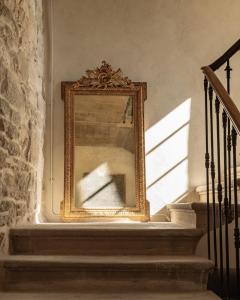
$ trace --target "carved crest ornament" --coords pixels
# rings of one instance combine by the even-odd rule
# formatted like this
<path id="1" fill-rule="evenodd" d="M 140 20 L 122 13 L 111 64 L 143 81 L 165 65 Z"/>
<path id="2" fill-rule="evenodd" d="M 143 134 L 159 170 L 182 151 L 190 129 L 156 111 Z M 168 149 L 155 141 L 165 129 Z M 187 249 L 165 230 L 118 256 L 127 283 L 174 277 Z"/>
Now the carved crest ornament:
<path id="1" fill-rule="evenodd" d="M 73 84 L 73 89 L 77 89 L 80 87 L 85 87 L 101 89 L 116 88 L 133 88 L 134 86 L 132 82 L 128 77 L 124 77 L 120 68 L 118 68 L 115 72 L 113 69 L 110 64 L 106 63 L 106 61 L 102 61 L 102 65 L 99 67 L 93 70 L 88 70 L 86 71 L 86 75 L 81 77 L 80 79 Z"/>

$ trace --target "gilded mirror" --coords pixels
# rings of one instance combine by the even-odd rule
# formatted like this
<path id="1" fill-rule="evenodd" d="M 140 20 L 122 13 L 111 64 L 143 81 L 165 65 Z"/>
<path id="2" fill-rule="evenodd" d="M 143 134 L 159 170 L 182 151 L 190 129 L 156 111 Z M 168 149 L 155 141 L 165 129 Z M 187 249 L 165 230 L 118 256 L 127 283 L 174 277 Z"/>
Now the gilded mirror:
<path id="1" fill-rule="evenodd" d="M 115 71 L 104 61 L 98 69 L 86 71 L 86 75 L 76 82 L 62 82 L 62 97 L 64 101 L 65 121 L 65 138 L 64 199 L 61 205 L 61 211 L 62 219 L 67 222 L 90 221 L 106 221 L 115 219 L 126 219 L 144 221 L 149 220 L 148 207 L 145 194 L 144 132 L 144 101 L 146 97 L 146 83 L 131 82 L 127 77 L 123 77 L 120 69 Z"/>

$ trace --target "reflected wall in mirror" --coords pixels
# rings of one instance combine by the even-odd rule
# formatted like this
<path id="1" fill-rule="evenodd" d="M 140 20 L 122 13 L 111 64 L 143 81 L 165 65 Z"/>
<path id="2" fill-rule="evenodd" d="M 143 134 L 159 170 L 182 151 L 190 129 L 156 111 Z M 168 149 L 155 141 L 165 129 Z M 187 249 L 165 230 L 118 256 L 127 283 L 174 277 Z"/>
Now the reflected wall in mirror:
<path id="1" fill-rule="evenodd" d="M 102 66 L 92 71 L 87 71 L 87 76 L 83 76 L 78 82 L 62 82 L 62 95 L 65 102 L 65 166 L 64 199 L 62 203 L 61 212 L 64 221 L 73 221 L 110 220 L 118 218 L 125 218 L 144 221 L 148 220 L 148 208 L 145 196 L 144 137 L 143 109 L 146 96 L 146 83 L 133 83 L 127 78 L 122 76 L 121 70 L 114 71 L 107 63 L 103 62 Z"/>

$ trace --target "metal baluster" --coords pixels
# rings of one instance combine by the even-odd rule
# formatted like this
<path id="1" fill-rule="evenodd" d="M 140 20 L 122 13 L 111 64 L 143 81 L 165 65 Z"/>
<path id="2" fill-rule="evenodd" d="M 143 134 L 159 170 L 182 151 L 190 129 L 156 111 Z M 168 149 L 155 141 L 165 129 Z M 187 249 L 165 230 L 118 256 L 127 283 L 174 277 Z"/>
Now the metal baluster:
<path id="1" fill-rule="evenodd" d="M 218 193 L 219 214 L 219 250 L 220 274 L 220 278 L 221 288 L 223 288 L 223 246 L 222 227 L 222 192 L 221 173 L 221 160 L 220 141 L 219 121 L 220 106 L 220 102 L 217 96 L 215 102 L 216 115 L 216 119 L 217 137 L 217 165 L 218 183 L 217 187 Z"/>
<path id="2" fill-rule="evenodd" d="M 228 187 L 229 185 L 228 195 L 229 207 L 228 216 L 229 224 L 233 219 L 232 203 L 231 198 L 232 200 L 231 189 L 232 184 L 231 180 L 231 138 L 231 128 L 230 119 L 228 118 L 228 126 L 227 142 L 228 160 Z"/>
<path id="3" fill-rule="evenodd" d="M 214 137 L 213 118 L 213 111 L 212 107 L 213 97 L 213 90 L 211 86 L 209 88 L 209 92 L 210 112 L 210 136 L 211 160 L 210 165 L 211 169 L 211 173 L 212 189 L 212 203 L 213 209 L 212 207 L 213 219 L 213 229 L 214 249 L 214 257 L 215 267 L 216 269 L 218 264 L 217 251 L 217 242 L 216 223 L 216 211 L 215 192 L 215 172 L 214 153 Z"/>
<path id="4" fill-rule="evenodd" d="M 228 217 L 230 223 L 233 219 L 232 201 L 231 188 L 232 185 L 231 180 L 231 127 L 230 120 L 228 117 L 228 125 L 227 144 L 228 144 L 227 148 L 228 152 L 228 184 L 229 188 L 228 193 L 229 209 L 228 212 L 229 214 Z M 232 69 L 230 66 L 230 62 L 231 61 L 227 60 L 227 64 L 225 69 L 226 73 L 227 83 L 227 91 L 229 95 L 230 93 L 231 73 Z"/>
<path id="5" fill-rule="evenodd" d="M 234 190 L 234 200 L 235 220 L 235 224 L 234 233 L 235 241 L 236 261 L 236 280 L 237 290 L 240 294 L 240 270 L 239 257 L 240 237 L 239 227 L 238 220 L 239 217 L 238 212 L 238 204 L 237 185 L 237 169 L 236 156 L 237 136 L 236 130 L 235 130 L 233 126 L 232 131 L 232 138 L 233 158 L 233 170 Z"/>
<path id="6" fill-rule="evenodd" d="M 208 81 L 206 77 L 205 76 L 204 82 L 205 102 L 205 134 L 206 142 L 205 140 L 206 145 L 205 160 L 206 178 L 207 188 L 207 230 L 208 250 L 208 259 L 212 258 L 211 257 L 211 249 L 210 230 L 210 216 L 209 197 L 209 165 L 210 157 L 209 159 L 208 134 Z"/>
<path id="7" fill-rule="evenodd" d="M 229 278 L 229 248 L 228 227 L 228 218 L 229 214 L 228 209 L 228 191 L 227 170 L 227 126 L 228 118 L 226 113 L 224 109 L 222 116 L 223 124 L 223 129 L 224 159 L 224 209 L 225 223 L 225 249 L 226 269 L 226 295 L 228 300 L 229 298 L 229 289 L 230 285 Z"/>
<path id="8" fill-rule="evenodd" d="M 231 61 L 227 60 L 227 64 L 225 69 L 224 70 L 226 71 L 227 85 L 227 91 L 230 95 L 230 81 L 232 68 L 230 66 L 230 62 Z"/>
<path id="9" fill-rule="evenodd" d="M 228 117 L 227 126 L 227 150 L 228 178 L 228 207 L 226 213 L 227 218 L 225 220 L 226 224 L 225 225 L 225 229 L 226 231 L 228 227 L 228 223 L 231 223 L 233 219 L 232 198 L 232 191 L 231 166 L 231 143 L 232 139 L 231 134 L 231 123 L 229 118 Z M 227 91 L 229 95 L 230 93 L 231 73 L 232 69 L 230 66 L 230 62 L 228 58 L 227 62 L 226 69 L 225 67 L 227 82 Z M 229 284 L 230 286 L 229 279 L 229 256 L 226 251 L 226 275 L 228 283 L 227 284 L 227 289 L 229 289 Z M 228 235 L 226 238 L 226 250 L 230 249 L 228 247 Z"/>

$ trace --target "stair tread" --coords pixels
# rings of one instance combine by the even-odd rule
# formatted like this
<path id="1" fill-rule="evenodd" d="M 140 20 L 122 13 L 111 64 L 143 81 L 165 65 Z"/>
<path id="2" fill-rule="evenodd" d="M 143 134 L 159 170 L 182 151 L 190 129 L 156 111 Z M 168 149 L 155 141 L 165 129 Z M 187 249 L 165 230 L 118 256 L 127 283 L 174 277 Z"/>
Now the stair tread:
<path id="1" fill-rule="evenodd" d="M 186 266 L 193 266 L 196 268 L 202 268 L 204 265 L 206 268 L 210 268 L 213 266 L 213 262 L 203 257 L 193 256 L 148 256 L 144 255 L 118 256 L 73 256 L 51 255 L 46 255 L 42 256 L 36 255 L 7 255 L 1 257 L 0 262 L 4 263 L 4 266 L 18 266 L 27 264 L 36 265 L 56 264 L 59 265 L 72 265 L 76 266 L 83 265 L 145 265 L 164 265 L 169 266 L 173 265 Z"/>
<path id="2" fill-rule="evenodd" d="M 182 226 L 178 224 L 171 222 L 127 222 L 123 223 L 113 222 L 93 222 L 89 223 L 87 222 L 85 223 L 45 223 L 29 225 L 24 225 L 18 226 L 11 229 L 27 229 L 31 230 L 35 229 L 66 229 L 64 230 L 71 229 L 121 229 L 132 230 L 136 229 L 136 230 L 140 229 L 144 230 L 145 229 L 189 229 L 185 226 Z"/>
<path id="3" fill-rule="evenodd" d="M 27 291 L 40 291 L 45 288 L 52 291 L 87 291 L 94 290 L 116 291 L 116 289 L 127 291 L 139 290 L 146 291 L 202 291 L 206 289 L 207 279 L 208 274 L 214 267 L 213 263 L 206 258 L 194 256 L 148 256 L 144 255 L 118 256 L 61 256 L 46 255 L 42 256 L 26 255 L 11 255 L 0 258 L 0 265 L 5 275 L 4 289 L 10 291 L 16 290 Z"/>
<path id="4" fill-rule="evenodd" d="M 135 291 L 134 293 L 119 292 L 119 293 L 73 293 L 15 293 L 11 292 L 5 293 L 0 293 L 1 300 L 10 300 L 14 299 L 23 300 L 41 300 L 45 299 L 54 300 L 74 300 L 78 299 L 91 300 L 127 300 L 125 299 L 132 300 L 146 300 L 144 299 L 153 300 L 188 300 L 220 300 L 220 298 L 213 293 L 209 291 L 203 292 L 190 292 L 184 293 L 180 292 L 176 293 L 172 293 L 164 292 L 166 293 L 156 292 L 152 293 L 148 292 L 149 293 L 139 292 Z"/>
<path id="5" fill-rule="evenodd" d="M 198 240 L 202 237 L 203 233 L 201 229 L 187 228 L 171 223 L 171 228 L 165 223 L 137 223 L 123 224 L 101 223 L 98 225 L 74 224 L 74 226 L 67 224 L 57 225 L 41 224 L 33 226 L 26 226 L 11 228 L 9 233 L 10 245 L 10 254 L 49 255 L 117 255 L 143 255 L 147 254 L 154 255 L 193 255 Z"/>
<path id="6" fill-rule="evenodd" d="M 81 224 L 72 226 L 66 225 L 43 225 L 43 224 L 32 226 L 25 226 L 13 228 L 10 229 L 10 236 L 30 236 L 35 237 L 43 235 L 54 235 L 54 237 L 65 236 L 69 237 L 72 236 L 98 236 L 96 235 L 107 236 L 115 235 L 122 236 L 138 236 L 142 235 L 147 236 L 174 236 L 178 237 L 185 236 L 195 236 L 197 237 L 202 235 L 202 230 L 193 228 L 187 228 L 183 226 L 175 224 L 170 227 L 166 226 L 154 225 L 151 224 L 143 226 L 144 225 L 133 225 L 123 226 L 119 224 L 118 226 L 102 224 L 89 226 Z"/>

